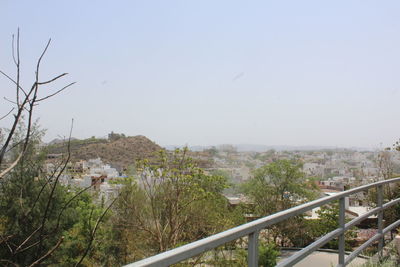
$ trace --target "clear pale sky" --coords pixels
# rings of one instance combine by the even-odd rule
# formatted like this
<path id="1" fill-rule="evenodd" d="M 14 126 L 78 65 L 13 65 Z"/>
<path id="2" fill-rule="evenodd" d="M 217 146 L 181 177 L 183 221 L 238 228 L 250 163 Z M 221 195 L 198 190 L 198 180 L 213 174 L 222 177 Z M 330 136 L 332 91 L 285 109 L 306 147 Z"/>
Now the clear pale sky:
<path id="1" fill-rule="evenodd" d="M 67 71 L 70 76 L 46 91 L 50 92 L 72 81 L 78 82 L 75 86 L 40 106 L 36 114 L 42 126 L 48 129 L 45 140 L 49 141 L 58 135 L 67 136 L 71 118 L 75 120 L 73 136 L 84 138 L 92 136 L 104 136 L 111 131 L 134 135 L 142 134 L 162 145 L 175 144 L 203 145 L 227 143 L 241 144 L 288 145 L 314 145 L 376 147 L 380 144 L 389 145 L 400 138 L 400 1 L 171 1 L 77 1 L 32 1 L 0 0 L 0 69 L 14 75 L 11 54 L 11 36 L 19 26 L 21 33 L 21 56 L 23 68 L 23 84 L 28 87 L 33 77 L 33 66 L 48 38 L 52 37 L 52 43 L 43 63 L 42 80 Z M 14 97 L 14 88 L 4 77 L 0 77 L 1 96 Z M 9 109 L 10 104 L 2 100 L 0 104 L 0 116 Z M 2 120 L 0 126 L 5 127 L 9 121 Z"/>

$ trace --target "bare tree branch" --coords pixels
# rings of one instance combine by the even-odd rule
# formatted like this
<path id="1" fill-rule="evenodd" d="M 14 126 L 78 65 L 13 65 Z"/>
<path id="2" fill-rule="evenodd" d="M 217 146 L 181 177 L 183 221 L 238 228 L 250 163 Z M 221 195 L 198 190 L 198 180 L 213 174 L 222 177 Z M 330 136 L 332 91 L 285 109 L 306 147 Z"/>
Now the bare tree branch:
<path id="1" fill-rule="evenodd" d="M 4 238 L 4 237 L 0 235 L 0 239 L 1 239 L 0 245 L 2 243 L 5 243 L 9 250 L 12 255 L 13 251 L 11 247 L 9 246 L 8 241 L 10 239 L 13 237 L 14 237 L 14 235 L 10 235 Z"/>
<path id="2" fill-rule="evenodd" d="M 75 84 L 77 82 L 73 82 L 69 84 L 68 85 L 63 87 L 63 88 L 59 90 L 54 93 L 42 98 L 36 100 L 36 102 L 39 102 L 47 99 L 63 91 L 69 87 Z"/>
<path id="3" fill-rule="evenodd" d="M 38 82 L 38 85 L 43 85 L 53 82 L 62 77 L 68 74 L 69 73 L 64 73 L 60 75 L 59 75 L 56 77 L 50 80 L 43 82 Z"/>
<path id="4" fill-rule="evenodd" d="M 13 61 L 16 66 L 18 66 L 18 65 L 15 55 L 15 36 L 16 35 L 12 34 L 12 53 Z"/>
<path id="5" fill-rule="evenodd" d="M 41 226 L 39 227 L 30 234 L 19 246 L 15 249 L 14 254 L 18 253 L 19 249 L 20 251 L 22 247 L 41 229 Z"/>
<path id="6" fill-rule="evenodd" d="M 23 155 L 23 153 L 20 153 L 16 160 L 7 168 L 0 173 L 0 179 L 1 179 L 15 167 L 21 159 Z"/>
<path id="7" fill-rule="evenodd" d="M 11 264 L 16 267 L 17 267 L 21 266 L 11 261 L 4 259 L 0 259 L 0 262 L 4 262 L 10 264 Z"/>
<path id="8" fill-rule="evenodd" d="M 5 97 L 3 97 L 3 99 L 13 104 L 18 105 L 18 103 L 9 99 Z"/>
<path id="9" fill-rule="evenodd" d="M 39 68 L 40 68 L 41 61 L 47 50 L 51 42 L 51 38 L 50 38 L 47 43 L 44 50 L 43 51 L 37 62 L 36 72 L 36 76 L 37 78 L 36 83 L 38 83 Z"/>
<path id="10" fill-rule="evenodd" d="M 48 251 L 47 253 L 37 260 L 30 265 L 28 266 L 31 267 L 35 266 L 39 264 L 49 257 L 61 244 L 64 238 L 63 236 L 62 236 L 53 248 Z"/>
<path id="11" fill-rule="evenodd" d="M 29 92 L 22 102 L 18 107 L 18 109 L 16 115 L 14 115 L 14 121 L 11 128 L 9 133 L 3 146 L 0 150 L 0 167 L 1 165 L 6 151 L 8 146 L 10 143 L 15 132 L 17 126 L 21 118 L 24 108 L 25 110 L 25 105 L 29 102 L 29 98 L 30 96 L 33 92 L 35 88 L 34 89 L 34 85 Z M 22 152 L 24 153 L 28 143 L 30 135 L 30 123 L 29 124 L 29 126 L 26 132 L 25 143 L 24 148 Z M 30 122 L 31 122 L 32 114 L 33 110 L 33 106 L 32 105 L 29 114 L 29 118 L 28 122 Z"/>
<path id="12" fill-rule="evenodd" d="M 19 100 L 20 102 L 19 95 L 20 73 L 20 56 L 19 49 L 20 45 L 19 40 L 19 29 L 18 27 L 17 36 L 17 41 L 16 45 L 17 51 L 17 55 L 15 59 L 14 44 L 14 35 L 13 38 L 12 44 L 13 50 L 12 52 L 13 56 L 13 60 L 15 64 L 17 69 L 16 87 L 16 98 L 17 106 L 19 106 Z"/>
<path id="13" fill-rule="evenodd" d="M 4 143 L 0 147 L 0 166 L 2 170 L 0 173 L 0 179 L 5 177 L 8 174 L 20 163 L 26 162 L 24 160 L 34 132 L 34 122 L 33 117 L 35 108 L 40 102 L 58 94 L 76 83 L 71 83 L 53 93 L 39 99 L 39 86 L 50 84 L 67 75 L 67 73 L 63 73 L 49 80 L 41 82 L 39 80 L 40 69 L 42 61 L 51 43 L 51 39 L 49 39 L 44 48 L 37 61 L 35 71 L 35 80 L 29 89 L 24 90 L 20 83 L 21 66 L 20 53 L 20 33 L 18 28 L 16 36 L 12 35 L 12 58 L 16 68 L 16 77 L 15 79 L 0 69 L 0 75 L 2 75 L 12 82 L 16 87 L 15 100 L 3 99 L 15 105 L 8 113 L 0 118 L 0 120 L 4 119 L 15 111 L 12 123 L 5 137 Z M 48 187 L 50 194 L 45 200 L 46 204 L 45 209 L 39 221 L 39 226 L 35 225 L 35 229 L 23 236 L 17 238 L 22 241 L 15 242 L 7 237 L 0 236 L 0 243 L 7 246 L 10 250 L 11 255 L 18 254 L 37 246 L 36 255 L 32 261 L 34 261 L 30 266 L 40 265 L 62 244 L 64 236 L 60 238 L 54 247 L 44 249 L 44 243 L 50 236 L 46 225 L 50 212 L 50 206 L 55 197 L 55 191 L 61 176 L 68 164 L 71 156 L 70 145 L 73 126 L 73 120 L 72 122 L 68 143 L 68 157 L 62 161 L 50 178 L 45 181 L 37 195 L 32 207 L 28 211 L 23 211 L 22 215 L 26 217 L 32 212 L 36 204 L 41 198 L 43 191 Z M 19 150 L 16 159 L 10 164 L 3 166 L 9 151 L 16 148 Z M 76 198 L 87 189 L 85 188 L 66 202 L 59 215 L 56 230 L 59 226 L 61 217 L 64 211 L 71 203 Z M 18 135 L 18 125 L 23 121 L 25 128 L 20 140 L 15 140 Z M 0 262 L 6 262 L 10 265 L 19 265 L 7 260 L 0 260 Z"/>
<path id="14" fill-rule="evenodd" d="M 80 195 L 85 192 L 89 189 L 93 187 L 93 185 L 91 185 L 81 190 L 77 193 L 70 199 L 69 199 L 61 209 L 61 210 L 58 216 L 56 227 L 54 231 L 55 231 L 59 228 L 60 220 L 61 222 L 61 217 L 66 208 L 71 204 L 73 200 L 74 200 Z"/>
<path id="15" fill-rule="evenodd" d="M 47 203 L 45 211 L 43 217 L 42 222 L 42 226 L 39 238 L 39 246 L 36 254 L 40 253 L 42 247 L 43 235 L 43 230 L 45 226 L 49 209 L 50 208 L 50 204 L 53 198 L 54 193 L 60 177 L 66 168 L 71 156 L 71 148 L 70 150 L 72 132 L 73 128 L 73 118 L 72 120 L 68 142 L 68 154 L 67 159 L 65 163 L 60 171 L 57 175 L 51 190 Z"/>
<path id="16" fill-rule="evenodd" d="M 16 108 L 12 108 L 8 113 L 1 117 L 0 116 L 0 120 L 1 120 L 5 118 L 10 114 L 11 114 L 11 112 Z"/>
<path id="17" fill-rule="evenodd" d="M 16 85 L 17 85 L 20 90 L 25 94 L 26 97 L 27 95 L 27 94 L 25 90 L 13 79 L 8 75 L 2 71 L 0 69 L 0 74 L 2 74 L 4 76 Z"/>
<path id="18" fill-rule="evenodd" d="M 21 253 L 27 250 L 32 248 L 33 247 L 37 246 L 39 243 L 39 241 L 37 241 L 32 244 L 26 247 L 21 249 L 21 251 L 20 249 L 18 253 L 15 254 Z"/>

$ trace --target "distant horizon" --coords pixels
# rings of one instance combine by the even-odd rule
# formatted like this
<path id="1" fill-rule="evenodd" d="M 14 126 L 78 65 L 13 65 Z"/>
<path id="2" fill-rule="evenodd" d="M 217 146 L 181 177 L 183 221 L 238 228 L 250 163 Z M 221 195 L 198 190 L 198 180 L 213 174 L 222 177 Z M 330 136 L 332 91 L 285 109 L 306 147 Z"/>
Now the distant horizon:
<path id="1" fill-rule="evenodd" d="M 231 143 L 209 144 L 200 145 L 198 144 L 189 144 L 185 143 L 181 144 L 162 144 L 142 134 L 136 135 L 126 135 L 126 137 L 143 136 L 154 142 L 164 148 L 170 149 L 188 147 L 196 150 L 201 149 L 205 149 L 213 147 L 219 147 L 225 145 L 231 145 L 235 147 L 240 151 L 254 151 L 265 149 L 266 150 L 270 149 L 281 150 L 286 150 L 284 149 L 293 150 L 320 150 L 327 149 L 331 150 L 340 149 L 347 149 L 361 151 L 363 150 L 368 151 L 372 151 L 384 149 L 389 146 L 383 146 L 383 144 L 380 148 L 377 146 L 373 147 L 343 146 L 319 145 L 295 145 L 273 144 L 267 144 L 245 143 Z M 50 143 L 56 140 L 60 140 L 64 139 L 60 137 L 58 138 L 54 138 L 50 140 L 46 139 L 45 143 Z M 107 134 L 102 136 L 94 136 L 95 138 L 100 139 L 106 139 L 108 138 Z M 81 140 L 90 138 L 92 137 L 83 138 L 79 138 L 72 135 L 71 139 L 77 139 Z M 245 147 L 254 147 L 255 150 L 243 150 Z"/>
<path id="2" fill-rule="evenodd" d="M 304 145 L 343 147 L 386 147 L 400 139 L 400 125 L 397 121 L 400 113 L 400 76 L 397 72 L 400 68 L 400 1 L 349 1 L 341 0 L 330 2 L 309 0 L 301 1 L 174 1 L 96 1 L 95 5 L 88 1 L 73 0 L 60 2 L 3 0 L 0 5 L 2 24 L 0 28 L 0 70 L 15 78 L 11 44 L 13 35 L 20 28 L 21 84 L 25 87 L 31 85 L 37 60 L 49 38 L 53 40 L 42 61 L 40 80 L 47 80 L 65 72 L 70 74 L 50 86 L 40 88 L 39 97 L 43 97 L 72 82 L 78 82 L 53 98 L 44 100 L 36 109 L 35 118 L 40 118 L 40 124 L 49 131 L 46 140 L 59 135 L 68 135 L 71 118 L 75 118 L 73 135 L 80 137 L 105 134 L 111 130 L 128 134 L 139 133 L 161 144 L 236 144 L 240 143 Z M 0 75 L 3 102 L 0 106 L 0 118 L 10 110 L 13 104 L 3 99 L 15 100 L 15 87 L 8 79 Z M 9 118 L 0 121 L 0 127 L 8 127 Z"/>
<path id="3" fill-rule="evenodd" d="M 379 150 L 379 148 L 369 147 L 359 147 L 351 146 L 353 147 L 337 146 L 311 145 L 275 145 L 253 144 L 231 144 L 228 143 L 224 144 L 202 145 L 166 145 L 162 147 L 167 147 L 171 148 L 176 147 L 183 147 L 187 146 L 190 148 L 208 148 L 215 147 L 217 148 L 224 145 L 231 145 L 237 148 L 238 151 L 245 152 L 247 151 L 252 152 L 264 149 L 268 150 L 271 149 L 282 151 L 287 150 L 293 151 L 291 150 L 322 150 L 326 149 L 328 150 L 345 149 L 361 151 L 365 150 L 366 151 L 372 151 Z M 243 147 L 254 147 L 255 150 L 250 150 L 252 149 L 247 150 Z"/>

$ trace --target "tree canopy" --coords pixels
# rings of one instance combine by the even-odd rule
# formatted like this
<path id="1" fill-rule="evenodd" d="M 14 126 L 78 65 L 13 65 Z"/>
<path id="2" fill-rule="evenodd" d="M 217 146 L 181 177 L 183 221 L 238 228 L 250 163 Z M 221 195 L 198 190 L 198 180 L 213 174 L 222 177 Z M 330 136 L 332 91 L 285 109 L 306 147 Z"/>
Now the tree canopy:
<path id="1" fill-rule="evenodd" d="M 120 233 L 116 236 L 124 237 L 117 246 L 127 262 L 133 261 L 186 243 L 191 242 L 226 229 L 242 222 L 241 215 L 229 209 L 228 203 L 221 193 L 227 185 L 226 177 L 208 174 L 194 164 L 193 160 L 187 154 L 187 148 L 169 154 L 163 150 L 159 154 L 157 164 L 151 163 L 145 160 L 137 163 L 135 176 L 123 181 L 124 187 L 113 211 L 113 223 L 114 231 Z"/>

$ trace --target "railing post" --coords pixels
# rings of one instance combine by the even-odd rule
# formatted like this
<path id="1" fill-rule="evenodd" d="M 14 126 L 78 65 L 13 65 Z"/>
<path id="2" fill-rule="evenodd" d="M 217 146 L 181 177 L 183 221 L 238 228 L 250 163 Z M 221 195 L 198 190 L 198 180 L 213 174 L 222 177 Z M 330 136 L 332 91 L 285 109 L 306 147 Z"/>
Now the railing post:
<path id="1" fill-rule="evenodd" d="M 384 240 L 383 229 L 384 228 L 383 221 L 383 208 L 382 210 L 383 204 L 383 185 L 378 185 L 377 192 L 377 206 L 382 209 L 378 212 L 378 234 L 382 235 L 381 236 L 381 238 L 379 238 L 378 249 L 379 256 L 381 259 L 382 255 L 382 252 L 384 244 Z"/>
<path id="2" fill-rule="evenodd" d="M 248 266 L 251 267 L 258 267 L 258 241 L 259 231 L 256 231 L 248 235 Z"/>
<path id="3" fill-rule="evenodd" d="M 338 257 L 338 266 L 343 267 L 345 266 L 345 197 L 341 197 L 339 200 L 339 227 L 342 231 L 343 232 L 339 235 L 338 244 L 339 242 L 338 247 L 339 252 Z"/>

